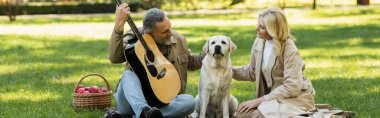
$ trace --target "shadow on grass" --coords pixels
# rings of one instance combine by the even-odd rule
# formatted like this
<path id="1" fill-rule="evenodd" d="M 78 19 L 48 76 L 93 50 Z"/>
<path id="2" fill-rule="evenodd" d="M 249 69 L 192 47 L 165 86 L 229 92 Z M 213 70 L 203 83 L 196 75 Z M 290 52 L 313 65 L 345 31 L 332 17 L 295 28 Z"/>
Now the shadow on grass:
<path id="1" fill-rule="evenodd" d="M 26 118 L 27 117 L 36 117 L 34 118 L 43 117 L 48 117 L 71 118 L 75 117 L 76 118 L 90 118 L 88 117 L 96 118 L 101 117 L 106 113 L 101 110 L 87 111 L 76 111 L 72 108 L 71 103 L 72 99 L 71 94 L 66 94 L 59 94 L 62 96 L 56 99 L 48 98 L 41 100 L 36 101 L 32 100 L 22 99 L 3 101 L 0 102 L 2 113 L 0 113 L 0 116 L 8 117 L 12 117 L 16 118 L 17 117 L 21 118 L 22 117 Z M 55 86 L 53 83 L 51 86 Z"/>
<path id="2" fill-rule="evenodd" d="M 323 17 L 331 17 L 348 16 L 363 15 L 380 14 L 380 10 L 376 8 L 365 8 L 367 9 L 359 8 L 355 8 L 357 9 L 341 10 L 337 10 L 333 12 L 331 12 L 331 9 L 327 10 L 321 9 L 314 12 L 311 12 L 311 16 L 314 17 L 312 16 Z"/>
<path id="3" fill-rule="evenodd" d="M 379 28 L 380 30 L 380 25 L 368 24 L 369 25 L 347 26 L 333 26 L 335 25 L 324 26 L 323 25 L 324 29 L 315 29 L 308 27 L 299 27 L 293 28 L 293 32 L 297 39 L 296 43 L 298 48 L 302 49 L 319 48 L 334 48 L 355 47 L 378 48 L 380 44 L 379 37 L 380 39 Z"/>
<path id="4" fill-rule="evenodd" d="M 119 77 L 124 67 L 123 65 L 113 65 L 108 62 L 108 40 L 86 40 L 79 37 L 57 38 L 20 35 L 18 36 L 0 35 L 0 44 L 9 46 L 0 48 L 1 53 L 0 58 L 2 62 L 1 66 L 14 66 L 16 70 L 5 73 L 0 73 L 0 92 L 4 95 L 9 95 L 0 101 L 1 106 L 0 110 L 3 111 L 0 115 L 8 117 L 100 117 L 105 113 L 101 111 L 75 113 L 71 107 L 72 94 L 75 86 L 79 80 L 81 76 L 90 73 L 99 73 L 106 76 L 113 91 L 118 78 L 110 79 L 106 75 L 118 74 L 113 76 Z M 93 85 L 107 86 L 100 78 L 94 79 L 85 79 L 86 86 Z M 59 96 L 56 98 L 51 96 L 41 97 L 45 92 Z M 36 94 L 36 97 L 24 96 L 29 94 L 22 95 L 23 91 L 28 92 L 32 94 Z M 24 42 L 13 44 L 12 41 L 17 42 Z M 113 72 L 109 70 L 120 70 Z"/>
<path id="5" fill-rule="evenodd" d="M 301 50 L 315 49 L 330 50 L 335 50 L 339 53 L 340 49 L 345 48 L 360 48 L 379 49 L 380 43 L 380 33 L 378 29 L 380 29 L 380 25 L 367 24 L 369 25 L 347 26 L 340 26 L 342 25 L 334 26 L 331 25 L 327 26 L 323 26 L 323 29 L 318 29 L 311 27 L 300 26 L 296 26 L 292 31 L 297 39 L 296 42 L 297 47 Z M 218 27 L 214 27 L 200 26 L 198 27 L 176 27 L 175 29 L 181 32 L 186 32 L 182 34 L 190 41 L 199 38 L 195 41 L 192 41 L 189 45 L 193 52 L 200 52 L 208 37 L 215 35 L 225 35 L 231 37 L 232 41 L 238 46 L 237 51 L 232 53 L 231 58 L 236 59 L 241 59 L 238 57 L 249 57 L 253 42 L 256 37 L 256 32 L 253 26 L 238 26 Z M 333 56 L 333 58 L 344 59 L 358 58 L 360 59 L 364 58 L 379 59 L 380 57 L 377 55 L 353 54 L 355 55 L 339 55 Z M 314 55 L 324 58 L 324 57 L 317 54 Z M 305 58 L 315 58 L 311 56 Z"/>
<path id="6" fill-rule="evenodd" d="M 108 41 L 104 40 L 72 40 L 80 37 L 70 37 L 58 40 L 59 38 L 38 37 L 26 36 L 16 36 L 16 39 L 7 39 L 7 35 L 0 35 L 0 39 L 4 41 L 9 40 L 13 40 L 22 42 L 26 42 L 14 45 L 13 45 L 8 48 L 4 49 L 0 49 L 2 53 L 1 60 L 5 62 L 6 65 L 11 65 L 18 66 L 17 71 L 10 73 L 0 75 L 1 80 L 8 79 L 12 79 L 16 80 L 22 78 L 27 78 L 31 81 L 36 80 L 40 80 L 64 77 L 77 73 L 76 74 L 90 71 L 95 72 L 100 72 L 105 69 L 113 66 L 108 61 Z M 42 47 L 30 45 L 23 45 L 29 42 L 38 45 L 43 44 Z M 14 85 L 5 84 L 3 85 L 10 86 Z M 102 62 L 102 60 L 107 60 L 106 62 Z M 0 44 L 4 44 L 4 42 L 0 42 Z M 18 82 L 13 84 L 19 84 Z"/>
<path id="7" fill-rule="evenodd" d="M 359 116 L 366 117 L 375 117 L 380 115 L 380 114 L 377 110 L 379 109 L 378 102 L 380 99 L 380 92 L 378 89 L 378 85 L 380 85 L 380 77 L 371 79 L 364 77 L 362 78 L 321 78 L 317 80 L 312 80 L 313 85 L 316 91 L 316 103 L 327 103 L 337 108 L 350 111 L 355 111 Z"/>
<path id="8" fill-rule="evenodd" d="M 344 26 L 340 25 L 336 26 L 332 25 L 322 26 L 325 28 L 321 29 L 313 28 L 314 27 L 297 26 L 291 30 L 297 39 L 296 44 L 299 49 L 322 48 L 333 48 L 356 47 L 379 48 L 380 42 L 380 33 L 378 29 L 380 29 L 380 25 L 368 24 L 369 25 L 348 26 Z M 201 47 L 206 42 L 207 38 L 216 35 L 225 35 L 230 37 L 234 42 L 238 44 L 238 51 L 241 46 L 245 50 L 251 48 L 253 40 L 256 36 L 255 26 L 228 26 L 218 27 L 198 26 L 189 28 L 187 27 L 178 27 L 174 29 L 184 32 L 183 34 L 189 41 L 189 37 L 192 38 L 202 37 L 201 41 L 197 41 L 189 44 L 191 48 L 195 47 L 195 51 L 196 50 L 200 51 Z"/>

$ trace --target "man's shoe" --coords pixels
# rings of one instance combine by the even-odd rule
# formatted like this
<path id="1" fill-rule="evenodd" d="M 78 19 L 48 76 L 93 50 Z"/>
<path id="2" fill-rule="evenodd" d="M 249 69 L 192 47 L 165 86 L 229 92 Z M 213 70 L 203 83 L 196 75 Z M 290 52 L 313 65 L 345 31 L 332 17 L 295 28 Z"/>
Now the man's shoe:
<path id="1" fill-rule="evenodd" d="M 110 108 L 111 109 L 107 109 L 106 114 L 105 113 L 104 118 L 123 118 L 121 114 L 119 114 L 121 113 L 115 110 Z"/>
<path id="2" fill-rule="evenodd" d="M 144 107 L 141 113 L 140 118 L 163 118 L 163 115 L 162 114 L 157 108 L 153 107 L 152 108 L 148 107 Z"/>

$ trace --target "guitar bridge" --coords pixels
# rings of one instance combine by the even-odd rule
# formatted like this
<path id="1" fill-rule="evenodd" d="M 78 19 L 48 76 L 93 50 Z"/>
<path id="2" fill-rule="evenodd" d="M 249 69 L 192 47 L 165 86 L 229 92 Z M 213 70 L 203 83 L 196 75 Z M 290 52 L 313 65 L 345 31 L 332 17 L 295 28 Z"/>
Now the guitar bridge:
<path id="1" fill-rule="evenodd" d="M 166 71 L 165 67 L 163 70 L 161 70 L 157 77 L 158 80 L 165 76 Z"/>

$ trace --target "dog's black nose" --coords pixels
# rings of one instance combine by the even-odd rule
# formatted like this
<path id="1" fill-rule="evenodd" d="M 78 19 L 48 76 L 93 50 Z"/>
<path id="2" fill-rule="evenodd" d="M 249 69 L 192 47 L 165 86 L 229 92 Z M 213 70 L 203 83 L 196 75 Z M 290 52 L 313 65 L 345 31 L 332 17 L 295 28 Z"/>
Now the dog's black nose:
<path id="1" fill-rule="evenodd" d="M 221 51 L 221 46 L 220 45 L 216 45 L 215 47 L 215 51 L 216 53 L 220 53 Z"/>

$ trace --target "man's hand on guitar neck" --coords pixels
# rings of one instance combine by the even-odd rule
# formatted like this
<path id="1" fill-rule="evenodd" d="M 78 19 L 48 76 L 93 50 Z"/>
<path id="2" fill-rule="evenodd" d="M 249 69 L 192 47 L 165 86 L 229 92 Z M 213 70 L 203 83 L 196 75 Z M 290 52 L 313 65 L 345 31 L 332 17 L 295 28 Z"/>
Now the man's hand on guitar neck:
<path id="1" fill-rule="evenodd" d="M 129 8 L 127 3 L 122 3 L 122 4 L 117 6 L 115 13 L 116 14 L 115 23 L 114 29 L 116 33 L 121 35 L 122 33 L 123 35 L 124 29 L 124 25 L 128 19 L 128 17 L 130 14 L 130 8 Z"/>

